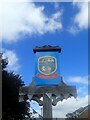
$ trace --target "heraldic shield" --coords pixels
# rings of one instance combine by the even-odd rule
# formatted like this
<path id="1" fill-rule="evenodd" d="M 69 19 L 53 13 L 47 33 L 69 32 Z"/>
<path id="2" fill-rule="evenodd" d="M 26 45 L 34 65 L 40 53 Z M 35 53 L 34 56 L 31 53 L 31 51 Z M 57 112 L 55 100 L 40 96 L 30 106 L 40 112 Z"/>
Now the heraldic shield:
<path id="1" fill-rule="evenodd" d="M 49 56 L 42 56 L 44 57 L 39 57 L 38 60 L 38 71 L 43 74 L 45 75 L 49 75 L 54 73 L 57 69 L 57 61 L 55 57 Z"/>

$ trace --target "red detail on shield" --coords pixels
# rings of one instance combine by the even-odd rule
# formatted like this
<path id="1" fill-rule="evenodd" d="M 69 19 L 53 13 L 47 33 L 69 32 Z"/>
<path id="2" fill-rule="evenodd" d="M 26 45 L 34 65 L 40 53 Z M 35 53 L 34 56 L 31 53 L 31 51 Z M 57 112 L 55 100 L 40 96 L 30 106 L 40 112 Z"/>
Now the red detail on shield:
<path id="1" fill-rule="evenodd" d="M 36 75 L 37 77 L 46 79 L 50 79 L 58 77 L 60 75 L 57 73 L 49 75 L 37 74 Z"/>

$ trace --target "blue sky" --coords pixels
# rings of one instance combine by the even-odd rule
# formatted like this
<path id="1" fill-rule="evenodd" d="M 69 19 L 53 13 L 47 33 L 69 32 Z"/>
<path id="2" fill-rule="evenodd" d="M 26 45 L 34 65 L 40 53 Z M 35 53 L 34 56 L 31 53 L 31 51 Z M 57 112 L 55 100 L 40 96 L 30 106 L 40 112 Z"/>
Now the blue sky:
<path id="1" fill-rule="evenodd" d="M 26 85 L 27 85 L 31 82 L 33 75 L 34 77 L 35 61 L 35 54 L 33 53 L 33 49 L 35 46 L 52 45 L 57 45 L 61 46 L 62 50 L 61 54 L 60 55 L 60 70 L 61 76 L 65 77 L 64 78 L 64 81 L 69 85 L 74 85 L 77 87 L 78 91 L 78 96 L 83 98 L 87 96 L 87 83 L 88 77 L 87 79 L 88 73 L 88 18 L 87 3 L 78 3 L 66 2 L 54 3 L 50 2 L 46 3 L 28 3 L 28 0 L 26 0 L 26 3 L 18 3 L 18 2 L 14 4 L 12 3 L 2 4 L 4 5 L 6 9 L 3 9 L 4 16 L 2 20 L 3 20 L 3 24 L 2 35 L 0 35 L 0 38 L 2 38 L 2 45 L 3 51 L 5 51 L 4 57 L 8 57 L 10 61 L 9 64 L 8 68 L 9 70 L 13 70 L 21 74 Z M 16 7 L 16 12 L 15 10 Z"/>

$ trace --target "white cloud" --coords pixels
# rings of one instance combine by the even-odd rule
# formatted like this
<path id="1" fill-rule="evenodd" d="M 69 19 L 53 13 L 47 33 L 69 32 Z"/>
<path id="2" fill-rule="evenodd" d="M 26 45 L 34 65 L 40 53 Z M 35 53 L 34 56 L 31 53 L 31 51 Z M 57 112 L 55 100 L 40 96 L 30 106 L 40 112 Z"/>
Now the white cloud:
<path id="1" fill-rule="evenodd" d="M 90 0 L 73 0 L 73 2 L 89 2 Z"/>
<path id="2" fill-rule="evenodd" d="M 54 5 L 55 9 L 59 9 L 60 7 L 60 3 L 59 2 L 55 2 Z"/>
<path id="3" fill-rule="evenodd" d="M 82 3 L 80 4 L 79 2 L 78 7 L 80 10 L 78 14 L 76 14 L 74 22 L 77 24 L 80 29 L 86 29 L 88 26 L 88 3 Z"/>
<path id="4" fill-rule="evenodd" d="M 88 76 L 80 77 L 82 76 L 72 76 L 74 77 L 69 77 L 65 80 L 70 83 L 75 83 L 81 85 L 81 86 L 76 85 L 78 86 L 77 91 L 78 96 L 76 100 L 74 97 L 73 97 L 66 99 L 68 100 L 63 100 L 63 101 L 58 103 L 57 106 L 53 107 L 53 113 L 54 115 L 52 116 L 59 118 L 63 118 L 67 117 L 65 116 L 67 113 L 71 113 L 80 108 L 80 107 L 84 107 L 84 106 L 88 105 Z M 82 96 L 84 97 L 79 97 L 79 95 Z"/>
<path id="5" fill-rule="evenodd" d="M 75 0 L 73 3 L 74 7 L 79 10 L 75 16 L 73 17 L 72 21 L 72 25 L 69 29 L 69 32 L 75 34 L 82 30 L 89 28 L 88 27 L 88 21 L 89 23 L 88 18 L 88 2 L 85 0 L 82 2 L 78 2 Z"/>
<path id="6" fill-rule="evenodd" d="M 70 82 L 79 83 L 80 84 L 84 84 L 88 85 L 88 76 L 80 77 L 82 76 L 74 76 L 72 77 L 68 77 L 67 81 Z"/>
<path id="7" fill-rule="evenodd" d="M 63 100 L 63 102 L 60 102 L 56 105 L 58 106 L 53 107 L 53 117 L 56 118 L 63 118 L 67 117 L 65 116 L 67 113 L 71 113 L 80 108 L 80 107 L 84 107 L 84 106 L 88 105 L 88 96 L 81 98 L 77 98 L 77 100 L 72 97 L 73 98 L 68 98 L 67 100 Z"/>
<path id="8" fill-rule="evenodd" d="M 87 95 L 83 97 L 77 97 L 77 99 L 76 99 L 73 97 L 66 99 L 68 100 L 64 99 L 61 103 L 61 101 L 56 104 L 58 105 L 52 107 L 54 108 L 52 109 L 53 113 L 53 118 L 66 118 L 66 114 L 68 113 L 72 113 L 73 112 L 81 107 L 84 107 L 88 105 L 88 97 L 90 97 L 90 96 L 87 96 Z M 34 102 L 35 105 L 33 107 L 40 115 L 42 113 L 41 110 L 42 107 L 38 106 L 37 102 L 36 105 Z"/>
<path id="9" fill-rule="evenodd" d="M 32 0 L 18 0 L 20 1 L 13 0 L 13 2 L 10 2 L 10 0 L 4 0 L 4 2 L 1 1 L 3 0 L 0 0 L 0 40 L 2 40 L 2 39 L 7 42 L 16 41 L 17 41 L 21 34 L 26 34 L 28 33 L 29 35 L 38 34 L 43 34 L 47 32 L 53 32 L 57 30 L 61 30 L 62 28 L 61 17 L 62 13 L 60 11 L 52 14 L 48 17 L 49 16 L 44 13 L 44 6 L 36 6 L 35 3 L 29 2 Z"/>
<path id="10" fill-rule="evenodd" d="M 3 58 L 7 58 L 8 59 L 8 63 L 7 68 L 9 71 L 13 71 L 17 72 L 20 66 L 19 66 L 18 62 L 19 60 L 15 52 L 10 50 L 5 50 L 4 48 L 3 53 Z"/>
<path id="11" fill-rule="evenodd" d="M 82 94 L 80 95 L 84 94 L 88 94 L 88 87 L 86 86 L 82 86 L 77 89 L 77 94 Z"/>
<path id="12" fill-rule="evenodd" d="M 76 86 L 77 90 L 77 94 L 80 96 L 84 96 L 88 94 L 88 85 L 90 84 L 89 81 L 89 76 L 71 76 L 64 79 L 70 84 L 74 84 Z"/>

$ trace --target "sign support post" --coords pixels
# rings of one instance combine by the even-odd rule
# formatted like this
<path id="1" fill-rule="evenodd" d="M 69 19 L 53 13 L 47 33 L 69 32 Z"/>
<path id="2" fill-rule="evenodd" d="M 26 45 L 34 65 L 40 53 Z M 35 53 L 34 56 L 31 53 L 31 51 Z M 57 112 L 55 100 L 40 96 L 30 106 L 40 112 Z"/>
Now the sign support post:
<path id="1" fill-rule="evenodd" d="M 45 93 L 43 96 L 43 118 L 52 118 L 52 101 Z"/>

